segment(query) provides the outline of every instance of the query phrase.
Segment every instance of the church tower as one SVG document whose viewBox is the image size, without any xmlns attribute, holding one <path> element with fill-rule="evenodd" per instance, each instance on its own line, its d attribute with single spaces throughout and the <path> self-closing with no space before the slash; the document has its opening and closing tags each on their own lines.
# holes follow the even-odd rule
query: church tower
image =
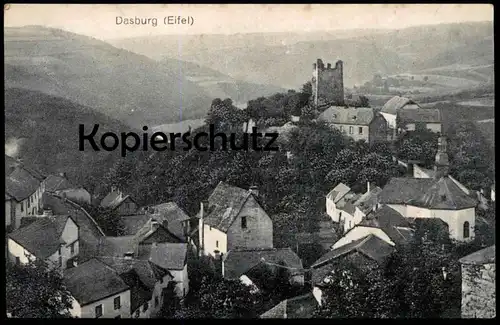
<svg viewBox="0 0 500 325">
<path fill-rule="evenodd" d="M 438 138 L 438 148 L 437 153 L 435 157 L 435 164 L 434 168 L 435 174 L 435 178 L 438 179 L 448 176 L 449 170 L 449 159 L 447 151 L 447 138 L 443 136 L 442 136 Z"/>
</svg>

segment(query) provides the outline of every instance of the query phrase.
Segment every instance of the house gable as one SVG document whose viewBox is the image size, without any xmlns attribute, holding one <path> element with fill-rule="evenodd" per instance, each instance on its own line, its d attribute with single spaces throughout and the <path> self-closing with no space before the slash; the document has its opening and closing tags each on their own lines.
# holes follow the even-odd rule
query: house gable
<svg viewBox="0 0 500 325">
<path fill-rule="evenodd" d="M 227 232 L 227 241 L 228 249 L 233 249 L 238 247 L 245 248 L 273 248 L 273 225 L 271 219 L 253 196 L 249 196 L 245 202 L 237 215 L 234 219 Z"/>
</svg>

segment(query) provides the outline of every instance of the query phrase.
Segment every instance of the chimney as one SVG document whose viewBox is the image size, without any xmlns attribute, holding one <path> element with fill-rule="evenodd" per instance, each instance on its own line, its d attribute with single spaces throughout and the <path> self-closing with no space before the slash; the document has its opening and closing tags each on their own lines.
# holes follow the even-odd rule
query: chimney
<svg viewBox="0 0 500 325">
<path fill-rule="evenodd" d="M 370 191 L 370 183 L 368 180 L 367 184 L 367 188 L 366 192 L 369 193 Z"/>
<path fill-rule="evenodd" d="M 446 137 L 442 136 L 438 138 L 438 148 L 437 153 L 435 157 L 435 164 L 434 168 L 435 174 L 435 179 L 441 179 L 439 178 L 444 177 L 448 176 L 449 170 L 449 160 L 447 152 L 447 141 Z"/>
<path fill-rule="evenodd" d="M 78 262 L 76 258 L 72 261 L 72 266 L 75 267 L 79 266 L 78 265 Z"/>
<path fill-rule="evenodd" d="M 257 186 L 252 186 L 249 188 L 249 192 L 256 198 L 260 197 L 259 196 L 259 191 Z"/>
<path fill-rule="evenodd" d="M 160 224 L 156 219 L 152 219 L 151 222 L 151 231 L 155 231 L 159 228 Z"/>
</svg>

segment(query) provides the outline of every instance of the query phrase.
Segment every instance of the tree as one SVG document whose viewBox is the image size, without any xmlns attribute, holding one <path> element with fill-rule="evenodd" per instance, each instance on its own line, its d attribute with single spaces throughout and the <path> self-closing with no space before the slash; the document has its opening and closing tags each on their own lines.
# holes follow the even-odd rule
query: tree
<svg viewBox="0 0 500 325">
<path fill-rule="evenodd" d="M 318 308 L 314 316 L 321 318 L 385 318 L 393 316 L 393 307 L 395 303 L 387 290 L 387 286 L 383 277 L 381 268 L 371 264 L 363 267 L 354 264 L 348 256 L 336 264 L 332 274 L 328 276 L 326 286 L 323 290 L 324 300 L 324 304 Z"/>
<path fill-rule="evenodd" d="M 216 128 L 241 128 L 244 121 L 245 117 L 243 112 L 233 105 L 232 100 L 228 98 L 222 101 L 220 98 L 217 98 L 212 101 L 212 104 L 206 118 L 206 125 L 214 124 Z"/>
<path fill-rule="evenodd" d="M 48 270 L 44 264 L 40 262 L 32 262 L 25 265 L 18 265 L 7 263 L 6 268 L 6 291 L 7 311 L 17 318 L 67 318 L 71 316 L 69 311 L 72 305 L 72 297 L 70 292 L 66 290 L 63 284 L 63 280 L 58 270 Z"/>
<path fill-rule="evenodd" d="M 259 294 L 251 292 L 250 288 L 238 281 L 228 280 L 217 280 L 213 278 L 205 277 L 202 282 L 198 295 L 200 300 L 200 309 L 213 318 L 252 318 L 257 316 L 256 311 L 261 303 Z"/>
</svg>

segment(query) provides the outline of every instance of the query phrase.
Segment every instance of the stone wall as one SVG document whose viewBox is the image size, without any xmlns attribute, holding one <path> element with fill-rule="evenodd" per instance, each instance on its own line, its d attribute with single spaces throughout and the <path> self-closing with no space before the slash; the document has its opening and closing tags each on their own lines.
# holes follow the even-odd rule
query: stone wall
<svg viewBox="0 0 500 325">
<path fill-rule="evenodd" d="M 495 282 L 495 274 L 496 270 L 494 262 L 493 264 L 476 265 L 462 264 L 462 305 L 461 310 L 462 318 L 494 318 L 496 315 L 495 295 L 496 297 Z"/>
</svg>

